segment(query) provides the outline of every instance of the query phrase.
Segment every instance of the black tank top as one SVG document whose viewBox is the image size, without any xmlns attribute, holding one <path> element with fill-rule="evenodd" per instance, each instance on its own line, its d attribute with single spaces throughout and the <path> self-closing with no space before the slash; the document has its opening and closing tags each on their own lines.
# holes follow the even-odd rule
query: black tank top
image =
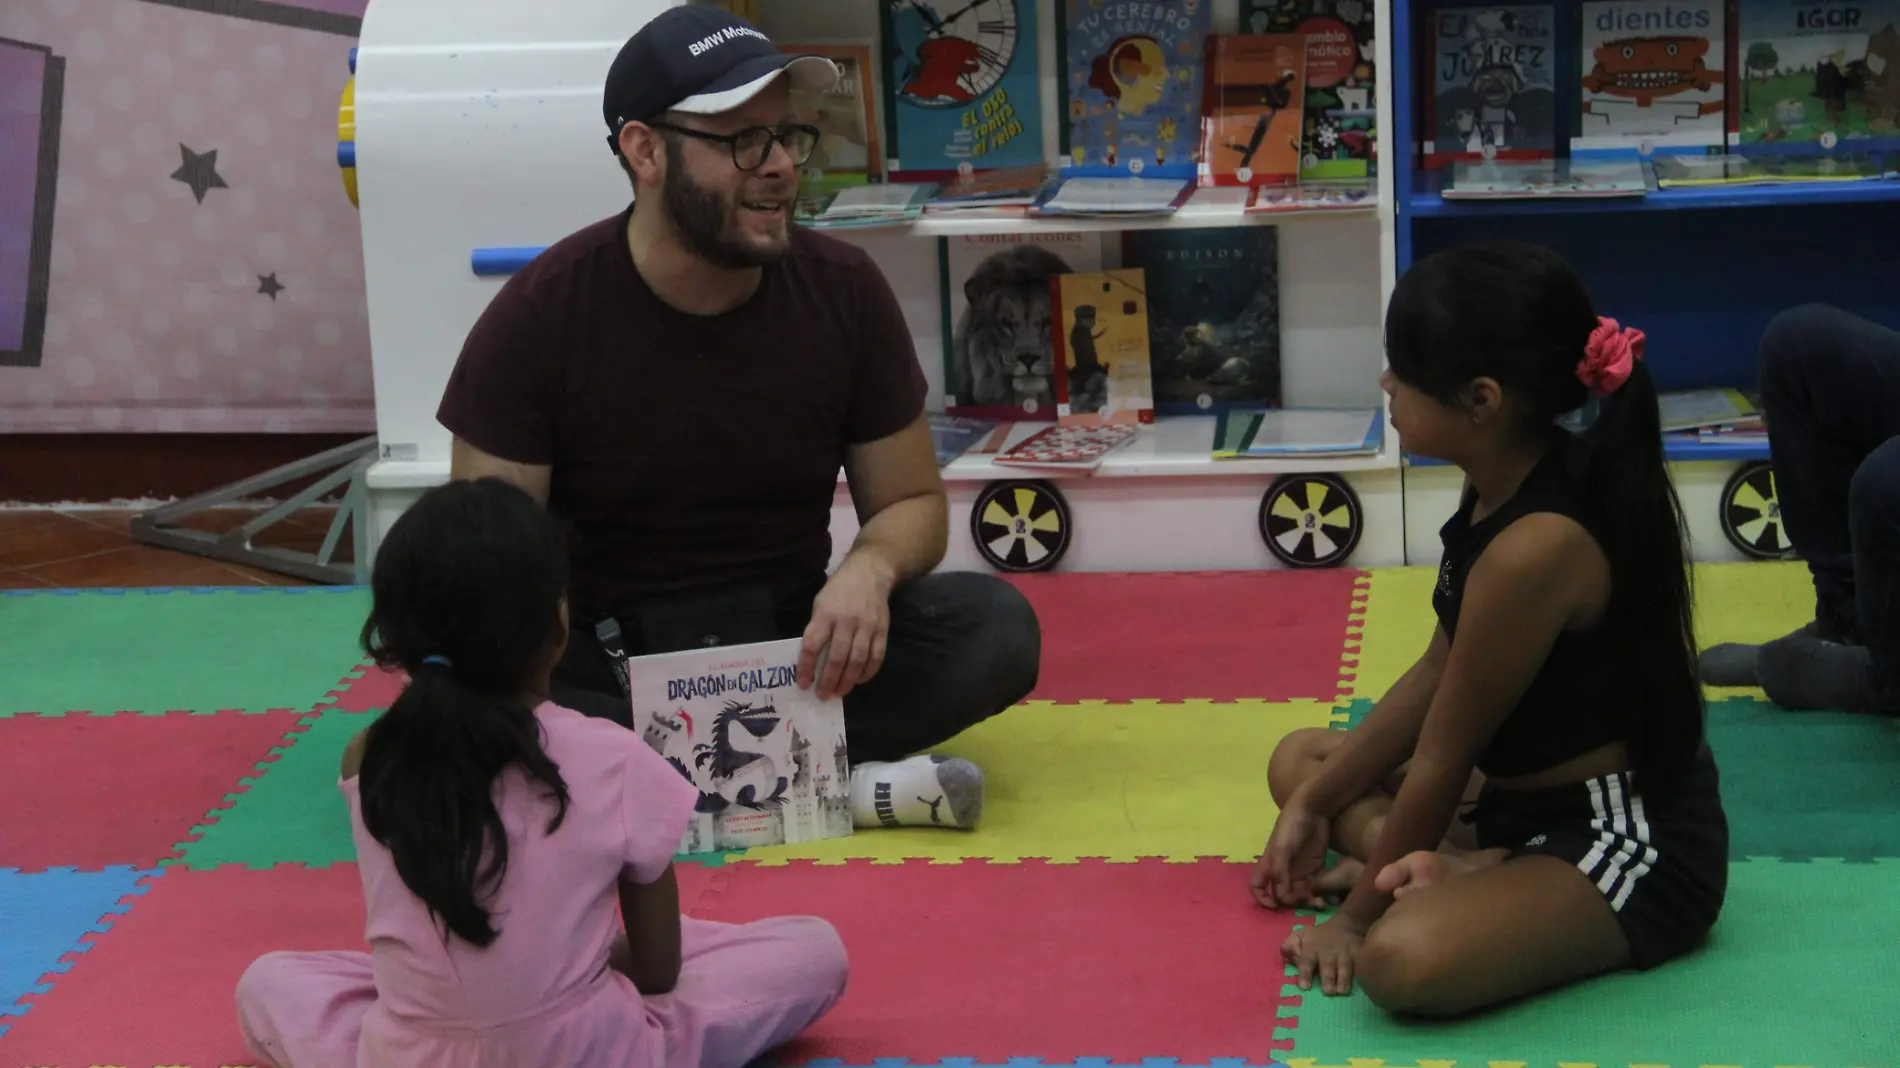
<svg viewBox="0 0 1900 1068">
<path fill-rule="evenodd" d="M 1539 670 L 1476 763 L 1486 776 L 1520 776 L 1542 771 L 1603 745 L 1624 739 L 1615 708 L 1620 695 L 1616 665 L 1627 659 L 1618 643 L 1619 631 L 1608 618 L 1590 631 L 1560 633 Z M 1566 431 L 1508 501 L 1480 522 L 1471 523 L 1476 494 L 1467 492 L 1456 514 L 1440 529 L 1444 555 L 1432 603 L 1448 638 L 1454 643 L 1464 589 L 1470 571 L 1492 539 L 1522 516 L 1544 512 L 1560 514 L 1577 521 L 1596 538 L 1600 528 L 1575 475 L 1584 443 Z"/>
</svg>

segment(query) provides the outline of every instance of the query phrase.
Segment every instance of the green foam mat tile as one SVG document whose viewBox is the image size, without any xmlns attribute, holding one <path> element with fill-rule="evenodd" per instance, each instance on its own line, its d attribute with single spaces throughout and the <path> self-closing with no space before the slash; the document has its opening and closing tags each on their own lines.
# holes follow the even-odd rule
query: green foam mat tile
<svg viewBox="0 0 1900 1068">
<path fill-rule="evenodd" d="M 1858 865 L 1835 862 L 1794 863 L 1762 860 L 1732 864 L 1725 911 L 1707 948 L 1651 971 L 1617 973 L 1457 1021 L 1404 1021 L 1379 1009 L 1358 992 L 1341 999 L 1287 987 L 1300 997 L 1292 1052 L 1282 1059 L 1296 1067 L 1374 1064 L 1478 1068 L 1502 1062 L 1546 1068 L 1563 1065 L 1626 1066 L 1872 1066 L 1900 1064 L 1900 1029 L 1892 1025 L 1893 990 L 1900 989 L 1900 911 L 1900 861 Z"/>
<path fill-rule="evenodd" d="M 228 807 L 210 813 L 206 823 L 194 831 L 198 838 L 181 844 L 179 857 L 172 861 L 198 871 L 229 864 L 260 868 L 290 863 L 319 866 L 356 860 L 347 806 L 338 788 L 343 751 L 352 737 L 376 719 L 374 714 L 331 711 L 304 717 L 301 729 L 272 751 L 271 759 L 257 765 L 257 775 L 243 780 L 238 791 L 227 797 Z"/>
<path fill-rule="evenodd" d="M 1817 711 L 1789 711 L 1763 702 L 1737 698 L 1708 704 L 1708 733 L 1721 775 L 1721 788 L 1730 823 L 1731 858 L 1838 858 L 1856 861 L 1900 857 L 1900 724 L 1888 717 Z"/>
<path fill-rule="evenodd" d="M 369 606 L 368 592 L 354 589 L 291 593 L 218 589 L 100 592 L 0 598 L 0 650 L 4 650 L 7 680 L 0 688 L 0 715 L 291 709 L 313 708 L 361 659 L 358 636 Z"/>
</svg>

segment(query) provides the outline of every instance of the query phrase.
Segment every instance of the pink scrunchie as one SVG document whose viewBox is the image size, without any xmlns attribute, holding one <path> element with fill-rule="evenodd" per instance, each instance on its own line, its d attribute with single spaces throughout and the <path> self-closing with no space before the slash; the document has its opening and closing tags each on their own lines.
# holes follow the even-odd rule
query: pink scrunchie
<svg viewBox="0 0 1900 1068">
<path fill-rule="evenodd" d="M 1599 397 L 1606 397 L 1615 393 L 1625 384 L 1633 372 L 1635 361 L 1642 359 L 1645 345 L 1645 335 L 1641 330 L 1621 327 L 1615 319 L 1599 317 L 1599 324 L 1588 340 L 1583 358 L 1576 369 L 1579 379 Z"/>
</svg>

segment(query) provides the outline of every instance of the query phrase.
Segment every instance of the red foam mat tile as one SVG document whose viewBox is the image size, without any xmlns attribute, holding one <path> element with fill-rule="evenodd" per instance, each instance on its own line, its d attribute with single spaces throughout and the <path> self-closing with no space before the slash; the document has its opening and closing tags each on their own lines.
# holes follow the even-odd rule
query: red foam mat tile
<svg viewBox="0 0 1900 1068">
<path fill-rule="evenodd" d="M 1342 692 L 1341 672 L 1355 587 L 1366 575 L 1355 569 L 1308 571 L 1276 570 L 1198 573 L 1071 573 L 1013 576 L 1011 580 L 1033 603 L 1043 628 L 1040 681 L 1030 698 L 1069 704 L 1081 700 L 1333 700 Z"/>
<path fill-rule="evenodd" d="M 5 753 L 7 774 L 0 777 L 0 808 L 15 815 L 0 821 L 0 865 L 32 871 L 54 866 L 94 870 L 118 864 L 149 868 L 174 853 L 174 847 L 253 770 L 296 727 L 297 714 L 286 711 L 254 713 L 224 712 L 212 714 L 19 716 L 0 718 L 0 753 Z"/>
<path fill-rule="evenodd" d="M 340 682 L 338 688 L 327 696 L 321 707 L 334 707 L 346 712 L 369 712 L 386 710 L 401 692 L 406 683 L 406 674 L 387 671 L 373 664 L 363 666 Z"/>
<path fill-rule="evenodd" d="M 51 992 L 26 998 L 31 1007 L 24 1015 L 5 1018 L 13 1029 L 0 1036 L 0 1065 L 176 1065 L 207 1068 L 254 1065 L 238 1029 L 234 994 L 238 979 L 254 959 L 271 950 L 364 949 L 365 916 L 358 868 L 352 863 L 321 868 L 286 865 L 260 870 L 229 867 L 200 871 L 168 867 L 114 924 L 52 984 Z M 684 864 L 677 866 L 683 909 L 699 903 L 717 870 Z"/>
<path fill-rule="evenodd" d="M 1277 949 L 1295 923 L 1291 913 L 1271 913 L 1252 904 L 1245 887 L 1249 866 L 1208 861 L 1175 865 L 1152 860 L 1137 863 L 877 864 L 758 866 L 743 861 L 720 868 L 696 915 L 709 920 L 746 922 L 779 915 L 818 915 L 838 928 L 850 958 L 850 980 L 843 1000 L 772 1061 L 788 1068 L 834 1057 L 847 1065 L 868 1065 L 883 1057 L 930 1065 L 946 1058 L 973 1058 L 976 1064 L 1006 1064 L 1009 1058 L 1039 1058 L 1050 1065 L 1100 1057 L 1124 1065 L 1159 1056 L 1192 1065 L 1230 1057 L 1264 1065 L 1291 1042 L 1275 1040 L 1285 983 Z"/>
</svg>

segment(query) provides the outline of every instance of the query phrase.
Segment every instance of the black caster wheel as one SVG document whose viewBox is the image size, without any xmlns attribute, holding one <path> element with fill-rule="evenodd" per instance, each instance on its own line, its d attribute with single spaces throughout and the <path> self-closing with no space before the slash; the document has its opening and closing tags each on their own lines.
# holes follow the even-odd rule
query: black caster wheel
<svg viewBox="0 0 1900 1068">
<path fill-rule="evenodd" d="M 1743 464 L 1729 478 L 1723 490 L 1720 509 L 1722 531 L 1731 544 L 1745 556 L 1759 560 L 1793 560 L 1797 555 L 1783 523 L 1779 506 L 1773 465 L 1765 460 Z"/>
<path fill-rule="evenodd" d="M 988 484 L 973 504 L 970 515 L 971 533 L 979 554 L 995 569 L 1013 574 L 1052 570 L 1070 546 L 1073 524 L 1069 505 L 1052 484 L 1042 481 L 1011 481 Z"/>
<path fill-rule="evenodd" d="M 1358 496 L 1344 479 L 1334 474 L 1284 475 L 1273 483 L 1263 498 L 1259 513 L 1260 534 L 1272 555 L 1288 567 L 1308 569 L 1329 568 L 1341 564 L 1355 550 L 1363 531 L 1364 515 Z"/>
</svg>

